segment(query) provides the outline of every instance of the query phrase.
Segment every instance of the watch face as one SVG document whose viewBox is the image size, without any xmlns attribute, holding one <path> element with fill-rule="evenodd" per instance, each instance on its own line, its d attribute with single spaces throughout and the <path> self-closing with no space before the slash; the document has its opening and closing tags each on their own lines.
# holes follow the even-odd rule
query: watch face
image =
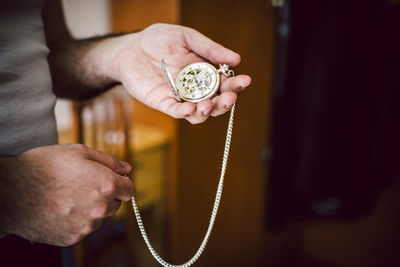
<svg viewBox="0 0 400 267">
<path fill-rule="evenodd" d="M 179 74 L 176 81 L 176 87 L 178 91 L 179 96 L 183 99 L 187 101 L 193 102 L 197 102 L 213 96 L 219 88 L 220 82 L 220 77 L 218 71 L 211 65 L 207 63 L 200 62 L 187 65 Z"/>
</svg>

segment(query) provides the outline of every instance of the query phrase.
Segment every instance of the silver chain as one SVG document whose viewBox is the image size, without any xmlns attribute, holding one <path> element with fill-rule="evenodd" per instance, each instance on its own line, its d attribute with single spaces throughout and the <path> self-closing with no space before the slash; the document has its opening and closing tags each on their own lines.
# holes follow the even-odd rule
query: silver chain
<svg viewBox="0 0 400 267">
<path fill-rule="evenodd" d="M 234 71 L 228 68 L 230 67 L 226 64 L 219 64 L 219 69 L 217 70 L 219 74 L 220 73 L 221 73 L 228 77 L 233 77 L 234 75 Z"/>
<path fill-rule="evenodd" d="M 233 123 L 235 107 L 235 103 L 231 109 L 227 132 L 222 163 L 220 177 L 219 182 L 211 215 L 208 228 L 206 233 L 200 246 L 192 258 L 185 263 L 180 265 L 176 265 L 166 262 L 155 250 L 152 246 L 149 240 L 144 227 L 137 204 L 134 197 L 132 197 L 132 202 L 133 208 L 140 232 L 150 252 L 153 256 L 162 266 L 169 267 L 186 267 L 190 266 L 198 260 L 205 248 L 212 230 L 215 221 L 219 206 L 222 194 L 224 178 L 229 154 L 231 139 L 233 128 Z M 229 75 L 233 75 L 233 73 Z"/>
</svg>

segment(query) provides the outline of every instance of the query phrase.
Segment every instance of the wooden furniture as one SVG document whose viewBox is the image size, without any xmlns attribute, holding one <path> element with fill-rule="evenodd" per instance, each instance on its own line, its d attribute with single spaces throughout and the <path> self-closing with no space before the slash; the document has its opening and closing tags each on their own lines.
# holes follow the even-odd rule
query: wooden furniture
<svg viewBox="0 0 400 267">
<path fill-rule="evenodd" d="M 231 148 L 221 205 L 214 230 L 205 253 L 199 260 L 199 266 L 257 266 L 265 253 L 262 247 L 264 236 L 263 231 L 264 198 L 266 186 L 265 164 L 261 154 L 266 148 L 268 138 L 270 90 L 273 56 L 274 26 L 274 10 L 268 1 L 217 1 L 183 0 L 181 8 L 181 24 L 197 29 L 212 39 L 237 52 L 242 56 L 242 62 L 235 70 L 235 74 L 246 73 L 252 77 L 252 84 L 246 91 L 240 94 L 237 103 Z M 214 117 L 202 124 L 193 126 L 183 121 L 178 122 L 179 145 L 178 158 L 178 190 L 179 232 L 175 257 L 180 263 L 195 251 L 207 227 L 219 175 L 228 116 Z M 189 154 L 191 161 L 187 160 Z"/>
</svg>

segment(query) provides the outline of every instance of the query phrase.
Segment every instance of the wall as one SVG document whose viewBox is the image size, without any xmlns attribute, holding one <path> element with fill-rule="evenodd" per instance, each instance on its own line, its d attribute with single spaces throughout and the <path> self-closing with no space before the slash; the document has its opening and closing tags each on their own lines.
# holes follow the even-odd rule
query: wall
<svg viewBox="0 0 400 267">
<path fill-rule="evenodd" d="M 62 0 L 64 14 L 67 26 L 73 37 L 79 39 L 86 38 L 98 35 L 103 35 L 110 32 L 110 27 L 109 4 L 108 0 Z M 58 131 L 63 133 L 60 136 L 60 142 L 71 142 L 76 140 L 71 140 L 73 135 L 74 134 L 66 133 L 74 127 L 72 112 L 72 102 L 64 99 L 58 99 L 56 104 L 55 111 Z"/>
</svg>

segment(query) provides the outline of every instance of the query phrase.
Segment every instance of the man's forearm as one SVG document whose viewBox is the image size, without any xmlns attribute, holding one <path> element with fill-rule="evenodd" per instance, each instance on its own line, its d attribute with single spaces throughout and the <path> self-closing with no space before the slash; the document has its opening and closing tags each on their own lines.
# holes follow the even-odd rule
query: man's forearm
<svg viewBox="0 0 400 267">
<path fill-rule="evenodd" d="M 47 45 L 50 49 L 49 60 L 52 75 L 54 90 L 58 96 L 76 99 L 85 99 L 100 93 L 118 83 L 118 81 L 112 74 L 114 66 L 113 54 L 119 43 L 114 40 L 120 38 L 116 34 L 84 40 L 73 40 L 68 31 L 64 19 L 60 0 L 47 0 L 44 6 L 42 17 L 44 24 Z"/>
<path fill-rule="evenodd" d="M 113 45 L 113 40 L 114 36 L 105 36 L 91 39 L 75 41 L 68 37 L 59 40 L 50 47 L 49 61 L 52 75 L 54 90 L 57 96 L 75 99 L 85 99 L 94 96 L 115 85 L 119 82 L 111 75 L 110 71 L 113 67 L 112 52 L 115 49 L 110 49 Z"/>
</svg>

